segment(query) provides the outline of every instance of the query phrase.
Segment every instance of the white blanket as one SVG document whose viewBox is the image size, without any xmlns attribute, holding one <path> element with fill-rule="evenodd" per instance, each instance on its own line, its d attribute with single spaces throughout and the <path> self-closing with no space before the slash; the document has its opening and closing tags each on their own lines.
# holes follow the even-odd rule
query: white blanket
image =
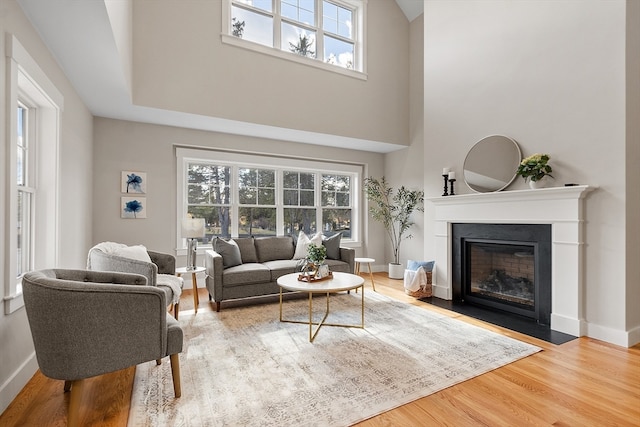
<svg viewBox="0 0 640 427">
<path fill-rule="evenodd" d="M 404 288 L 410 291 L 415 292 L 426 286 L 428 284 L 427 277 L 426 273 L 423 267 L 419 267 L 416 271 L 406 269 L 404 273 Z"/>
<path fill-rule="evenodd" d="M 91 255 L 92 251 L 97 250 L 108 254 L 112 254 L 138 260 L 141 260 L 139 256 L 131 256 L 132 254 L 126 249 L 135 248 L 126 246 L 128 245 L 112 242 L 101 242 L 90 249 L 88 255 L 86 269 L 91 270 Z M 184 282 L 183 279 L 173 275 L 165 274 L 158 274 L 156 278 L 156 286 L 166 286 L 172 289 L 173 297 L 172 303 L 175 304 L 179 302 Z M 142 245 L 140 248 L 144 248 Z"/>
</svg>

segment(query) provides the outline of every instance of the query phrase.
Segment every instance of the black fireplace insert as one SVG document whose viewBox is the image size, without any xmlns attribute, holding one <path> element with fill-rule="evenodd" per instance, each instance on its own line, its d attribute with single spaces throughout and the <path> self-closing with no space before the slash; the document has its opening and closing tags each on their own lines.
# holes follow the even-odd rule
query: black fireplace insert
<svg viewBox="0 0 640 427">
<path fill-rule="evenodd" d="M 531 318 L 541 325 L 549 325 L 551 310 L 551 225 L 543 224 L 487 224 L 466 223 L 452 225 L 452 270 L 453 300 L 527 317 Z"/>
</svg>

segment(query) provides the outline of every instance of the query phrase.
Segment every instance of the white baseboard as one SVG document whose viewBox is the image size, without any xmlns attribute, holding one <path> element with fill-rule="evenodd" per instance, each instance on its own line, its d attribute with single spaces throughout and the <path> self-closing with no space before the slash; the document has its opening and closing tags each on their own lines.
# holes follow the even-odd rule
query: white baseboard
<svg viewBox="0 0 640 427">
<path fill-rule="evenodd" d="M 33 352 L 15 372 L 9 377 L 5 383 L 0 386 L 0 413 L 4 412 L 4 411 L 34 375 L 38 368 L 35 352 Z"/>
<path fill-rule="evenodd" d="M 591 323 L 587 324 L 588 331 L 587 335 L 591 338 L 607 342 L 624 347 L 630 347 L 636 343 L 640 342 L 640 328 L 635 328 L 630 331 L 619 330 Z"/>
</svg>

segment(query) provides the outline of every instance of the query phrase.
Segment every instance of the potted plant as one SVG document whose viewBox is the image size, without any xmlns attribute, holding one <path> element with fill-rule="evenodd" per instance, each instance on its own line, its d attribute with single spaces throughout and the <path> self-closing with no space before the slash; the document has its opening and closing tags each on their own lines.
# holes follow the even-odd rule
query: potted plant
<svg viewBox="0 0 640 427">
<path fill-rule="evenodd" d="M 410 217 L 414 211 L 423 211 L 424 191 L 420 190 L 410 190 L 402 186 L 396 191 L 389 186 L 384 176 L 380 180 L 372 177 L 364 179 L 365 194 L 370 203 L 369 212 L 372 218 L 382 223 L 388 235 L 393 251 L 393 262 L 389 264 L 389 278 L 403 279 L 404 269 L 400 262 L 400 246 L 403 240 L 414 237 L 407 232 L 414 224 Z"/>
<path fill-rule="evenodd" d="M 516 173 L 524 178 L 526 183 L 529 178 L 529 184 L 531 188 L 535 188 L 542 187 L 541 183 L 545 181 L 547 176 L 553 178 L 551 174 L 552 170 L 551 166 L 548 163 L 551 157 L 547 154 L 539 154 L 537 153 L 523 159 L 519 165 Z"/>
<path fill-rule="evenodd" d="M 308 254 L 306 260 L 305 258 L 306 265 L 303 270 L 306 275 L 313 278 L 322 277 L 321 268 L 326 258 L 326 247 L 323 245 L 316 245 L 312 242 L 308 247 Z M 328 274 L 328 268 L 327 271 Z"/>
</svg>

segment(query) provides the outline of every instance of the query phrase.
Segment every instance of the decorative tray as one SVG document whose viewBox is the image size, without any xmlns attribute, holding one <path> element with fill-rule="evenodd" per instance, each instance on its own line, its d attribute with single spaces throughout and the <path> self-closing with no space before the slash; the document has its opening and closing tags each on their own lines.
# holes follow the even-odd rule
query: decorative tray
<svg viewBox="0 0 640 427">
<path fill-rule="evenodd" d="M 311 283 L 323 281 L 332 279 L 333 277 L 331 270 L 328 275 L 324 277 L 320 278 L 312 277 L 301 274 L 298 277 L 298 281 Z"/>
</svg>

